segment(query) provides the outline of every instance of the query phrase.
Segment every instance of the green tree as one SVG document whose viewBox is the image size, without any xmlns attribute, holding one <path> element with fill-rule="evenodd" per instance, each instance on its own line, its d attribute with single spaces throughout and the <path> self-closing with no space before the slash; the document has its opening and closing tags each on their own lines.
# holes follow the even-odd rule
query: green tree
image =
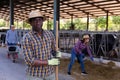
<svg viewBox="0 0 120 80">
<path fill-rule="evenodd" d="M 23 28 L 27 28 L 27 29 L 31 28 L 30 24 L 29 24 L 24 21 L 23 24 Z"/>
<path fill-rule="evenodd" d="M 94 19 L 96 20 L 94 21 L 96 24 L 98 28 L 104 28 L 105 30 L 106 22 L 106 18 L 104 17 L 99 17 Z"/>
<path fill-rule="evenodd" d="M 69 28 L 71 24 L 70 20 L 65 20 L 65 21 L 64 25 L 61 25 L 60 28 L 61 30 L 65 30 L 69 29 Z M 60 24 L 62 24 L 61 22 Z"/>
<path fill-rule="evenodd" d="M 96 26 L 96 28 L 97 26 L 99 30 L 105 30 L 106 28 L 106 17 L 102 16 L 97 18 L 96 18 L 93 20 Z M 108 20 L 108 29 L 112 29 L 112 19 L 109 15 Z"/>
<path fill-rule="evenodd" d="M 24 29 L 22 28 L 26 29 L 30 29 L 31 28 L 30 24 L 26 23 L 28 22 L 22 21 L 17 21 L 19 22 L 15 21 L 14 24 L 18 29 Z"/>
<path fill-rule="evenodd" d="M 53 24 L 53 20 L 49 20 L 47 23 L 47 26 L 48 30 L 53 30 L 53 26 L 54 28 Z"/>
<path fill-rule="evenodd" d="M 73 23 L 71 23 L 71 20 L 66 20 L 64 26 L 61 27 L 61 29 L 68 30 L 66 29 L 70 29 L 71 25 L 74 24 L 74 29 L 77 30 L 85 30 L 86 28 L 86 23 L 83 23 L 85 22 L 80 19 L 78 17 L 77 19 L 73 19 Z"/>
<path fill-rule="evenodd" d="M 44 21 L 43 25 L 43 29 L 49 30 L 53 30 L 53 20 L 48 20 L 50 21 L 47 20 L 45 21 Z"/>
<path fill-rule="evenodd" d="M 6 25 L 6 24 L 5 20 L 1 19 L 0 20 L 0 27 L 5 27 Z"/>
<path fill-rule="evenodd" d="M 84 21 L 82 19 L 78 18 L 74 20 L 75 28 L 77 30 L 86 30 L 86 23 L 84 23 Z"/>
<path fill-rule="evenodd" d="M 116 27 L 116 30 L 120 30 L 120 16 L 114 16 L 113 15 L 112 20 L 115 25 L 112 27 Z"/>
</svg>

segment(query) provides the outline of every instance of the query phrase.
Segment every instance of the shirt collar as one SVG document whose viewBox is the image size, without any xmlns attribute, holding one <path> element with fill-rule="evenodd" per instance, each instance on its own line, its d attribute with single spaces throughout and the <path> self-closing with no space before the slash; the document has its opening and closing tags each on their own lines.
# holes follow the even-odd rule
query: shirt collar
<svg viewBox="0 0 120 80">
<path fill-rule="evenodd" d="M 33 35 L 34 34 L 38 34 L 38 32 L 32 30 Z M 42 36 L 44 32 L 44 31 L 42 28 Z"/>
</svg>

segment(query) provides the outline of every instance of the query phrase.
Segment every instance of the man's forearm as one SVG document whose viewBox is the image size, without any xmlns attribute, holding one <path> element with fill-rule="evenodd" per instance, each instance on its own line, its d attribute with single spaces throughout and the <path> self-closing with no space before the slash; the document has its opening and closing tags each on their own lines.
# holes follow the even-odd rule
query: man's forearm
<svg viewBox="0 0 120 80">
<path fill-rule="evenodd" d="M 34 60 L 33 62 L 33 66 L 39 66 L 44 65 L 48 65 L 48 61 L 46 60 Z"/>
</svg>

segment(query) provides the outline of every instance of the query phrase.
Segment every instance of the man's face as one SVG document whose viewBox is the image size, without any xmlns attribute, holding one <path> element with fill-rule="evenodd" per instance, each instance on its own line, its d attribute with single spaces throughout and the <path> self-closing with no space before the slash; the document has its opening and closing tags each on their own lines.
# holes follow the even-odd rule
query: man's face
<svg viewBox="0 0 120 80">
<path fill-rule="evenodd" d="M 14 31 L 15 27 L 12 26 L 11 29 L 12 30 Z"/>
<path fill-rule="evenodd" d="M 42 30 L 43 20 L 43 18 L 39 17 L 37 18 L 33 18 L 30 20 L 30 24 L 31 24 L 33 30 L 39 32 Z"/>
</svg>

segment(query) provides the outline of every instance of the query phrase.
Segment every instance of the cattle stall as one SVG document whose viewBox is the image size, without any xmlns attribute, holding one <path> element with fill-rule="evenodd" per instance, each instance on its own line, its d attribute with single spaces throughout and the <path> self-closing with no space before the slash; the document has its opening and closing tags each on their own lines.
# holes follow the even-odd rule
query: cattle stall
<svg viewBox="0 0 120 80">
<path fill-rule="evenodd" d="M 89 31 L 84 31 L 72 30 L 68 30 L 70 31 L 64 30 L 65 31 L 61 30 L 63 31 L 59 31 L 59 47 L 61 51 L 66 53 L 70 53 L 71 50 L 73 46 L 74 46 L 78 39 L 82 39 L 82 35 L 87 33 L 88 34 L 89 34 L 91 38 L 90 39 L 90 45 L 89 43 L 91 51 L 94 56 L 97 57 L 103 56 L 104 58 L 109 59 L 118 60 L 116 61 L 120 60 L 120 32 L 100 32 L 96 31 L 98 32 L 93 31 L 95 32 Z M 86 51 L 85 53 L 87 54 Z"/>
<path fill-rule="evenodd" d="M 90 45 L 89 43 L 91 51 L 94 56 L 97 57 L 103 56 L 104 58 L 117 60 L 117 61 L 119 60 L 120 62 L 120 32 L 100 32 L 96 31 L 98 32 L 87 31 L 73 30 L 59 30 L 59 38 L 58 36 L 59 40 L 58 38 L 59 42 L 59 47 L 60 51 L 70 54 L 70 52 L 73 46 L 74 46 L 78 39 L 82 39 L 82 35 L 87 33 L 88 34 L 89 34 L 91 38 L 90 41 Z M 18 38 L 19 42 L 21 42 L 23 35 L 29 31 L 30 30 L 17 30 L 18 34 Z M 0 32 L 0 42 L 5 42 L 6 31 L 2 32 Z M 87 54 L 86 51 L 85 53 Z"/>
</svg>

